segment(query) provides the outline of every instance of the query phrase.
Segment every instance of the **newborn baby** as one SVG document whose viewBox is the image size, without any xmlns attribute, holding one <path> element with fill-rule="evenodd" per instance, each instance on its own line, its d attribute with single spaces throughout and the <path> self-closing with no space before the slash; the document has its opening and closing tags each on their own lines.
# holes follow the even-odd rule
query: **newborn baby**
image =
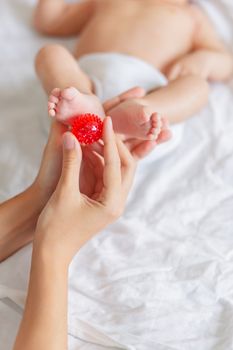
<svg viewBox="0 0 233 350">
<path fill-rule="evenodd" d="M 78 43 L 73 55 L 63 47 L 56 45 L 49 45 L 41 49 L 37 56 L 36 63 L 37 72 L 49 97 L 49 114 L 64 122 L 73 115 L 88 112 L 104 116 L 102 102 L 136 86 L 117 103 L 110 103 L 107 112 L 112 118 L 115 131 L 132 137 L 147 140 L 156 139 L 161 126 L 159 115 L 165 115 L 171 123 L 177 123 L 191 116 L 202 108 L 208 101 L 208 81 L 224 81 L 231 77 L 233 66 L 232 56 L 216 34 L 214 28 L 206 16 L 198 7 L 186 0 L 85 0 L 77 3 L 67 4 L 62 0 L 39 0 L 35 14 L 35 28 L 45 35 L 66 37 L 79 35 Z"/>
</svg>

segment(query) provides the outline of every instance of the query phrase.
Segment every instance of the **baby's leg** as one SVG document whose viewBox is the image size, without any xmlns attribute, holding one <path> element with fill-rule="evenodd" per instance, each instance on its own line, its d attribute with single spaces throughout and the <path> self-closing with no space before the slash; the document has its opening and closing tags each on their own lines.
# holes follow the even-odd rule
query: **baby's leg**
<svg viewBox="0 0 233 350">
<path fill-rule="evenodd" d="M 49 100 L 49 112 L 51 116 L 56 116 L 58 120 L 64 121 L 75 114 L 90 113 L 95 113 L 104 118 L 104 112 L 100 100 L 92 93 L 92 83 L 88 76 L 80 69 L 76 61 L 70 53 L 64 47 L 57 45 L 48 45 L 40 50 L 36 58 L 36 70 L 44 88 L 48 95 L 51 93 Z"/>
<path fill-rule="evenodd" d="M 73 56 L 64 47 L 57 45 L 48 45 L 40 50 L 36 58 L 36 70 L 44 88 L 48 95 L 50 94 L 48 107 L 50 116 L 56 116 L 58 120 L 65 122 L 66 120 L 75 115 L 85 113 L 94 113 L 104 118 L 105 114 L 102 105 L 98 98 L 92 93 L 92 83 L 88 76 L 81 70 Z M 156 140 L 162 129 L 162 122 L 157 113 L 151 113 L 151 108 L 148 109 L 148 117 L 145 113 L 144 106 L 140 109 L 137 105 L 138 101 L 143 102 L 145 99 L 139 100 L 132 99 L 130 105 L 130 110 L 125 108 L 123 104 L 119 104 L 119 111 L 117 107 L 112 110 L 114 115 L 113 122 L 115 131 L 135 138 L 148 139 Z M 142 96 L 141 89 L 134 89 L 132 94 L 138 98 Z M 130 94 L 122 94 L 122 100 L 126 100 L 130 98 Z M 129 115 L 124 119 L 121 115 L 121 106 L 123 106 L 123 115 Z"/>
<path fill-rule="evenodd" d="M 209 90 L 208 83 L 197 76 L 186 76 L 169 83 L 167 86 L 160 88 L 150 93 L 142 99 L 132 99 L 124 102 L 115 108 L 111 109 L 108 114 L 112 117 L 116 132 L 129 134 L 136 137 L 145 138 L 138 126 L 142 124 L 142 120 L 147 123 L 153 118 L 154 113 L 157 112 L 162 115 L 167 117 L 168 120 L 172 123 L 178 123 L 190 117 L 201 109 L 207 103 Z"/>
<path fill-rule="evenodd" d="M 41 21 L 45 20 L 47 22 L 51 22 L 51 18 L 53 22 L 53 19 L 57 20 L 61 13 L 64 12 L 65 5 L 66 5 L 64 0 L 38 0 L 36 6 L 34 15 L 37 20 Z"/>
<path fill-rule="evenodd" d="M 208 101 L 209 91 L 209 86 L 206 80 L 200 77 L 196 76 L 185 76 L 171 82 L 166 86 L 150 93 L 146 96 L 145 101 L 151 108 L 166 116 L 171 123 L 179 123 L 192 116 L 199 111 L 206 105 Z"/>
<path fill-rule="evenodd" d="M 92 93 L 92 85 L 91 81 L 87 75 L 80 69 L 75 59 L 68 50 L 63 47 L 59 45 L 52 44 L 44 47 L 38 52 L 35 63 L 36 71 L 38 75 L 47 94 L 49 94 L 53 88 L 57 87 L 63 89 L 69 86 L 73 86 L 77 88 L 80 92 L 85 93 Z"/>
</svg>

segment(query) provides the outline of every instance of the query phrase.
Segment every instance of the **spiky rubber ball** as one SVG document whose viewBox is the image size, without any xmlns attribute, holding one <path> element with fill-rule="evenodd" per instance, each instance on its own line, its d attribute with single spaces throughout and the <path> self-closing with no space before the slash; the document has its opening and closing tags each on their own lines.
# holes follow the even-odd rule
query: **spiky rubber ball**
<svg viewBox="0 0 233 350">
<path fill-rule="evenodd" d="M 97 141 L 102 137 L 103 129 L 103 123 L 101 119 L 96 115 L 87 113 L 89 114 L 83 114 L 77 115 L 73 117 L 69 120 L 70 131 L 75 135 L 78 140 L 80 144 L 91 144 Z"/>
</svg>

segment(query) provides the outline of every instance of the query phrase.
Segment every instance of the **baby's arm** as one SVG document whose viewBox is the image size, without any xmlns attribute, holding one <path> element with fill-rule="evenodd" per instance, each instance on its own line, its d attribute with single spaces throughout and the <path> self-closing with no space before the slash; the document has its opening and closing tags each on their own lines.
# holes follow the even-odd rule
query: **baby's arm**
<svg viewBox="0 0 233 350">
<path fill-rule="evenodd" d="M 94 11 L 95 5 L 95 0 L 84 0 L 78 3 L 65 3 L 64 0 L 39 0 L 36 9 L 34 19 L 34 25 L 37 30 L 42 33 L 47 35 L 58 36 L 71 36 L 79 33 L 91 17 Z"/>
<path fill-rule="evenodd" d="M 194 48 L 195 52 L 201 52 L 206 55 L 206 60 L 208 60 L 210 65 L 209 80 L 226 80 L 230 78 L 233 72 L 233 58 L 232 54 L 226 47 L 220 39 L 214 29 L 214 28 L 207 17 L 202 11 L 195 7 L 196 19 L 196 25 L 197 27 L 194 39 Z"/>
<path fill-rule="evenodd" d="M 233 56 L 221 41 L 209 20 L 205 14 L 195 6 L 192 6 L 192 12 L 196 23 L 196 27 L 193 40 L 193 48 L 192 52 L 177 61 L 172 67 L 169 73 L 169 79 L 175 79 L 179 76 L 182 76 L 190 74 L 200 75 L 202 77 L 211 81 L 223 81 L 228 79 L 232 76 L 233 70 Z"/>
</svg>

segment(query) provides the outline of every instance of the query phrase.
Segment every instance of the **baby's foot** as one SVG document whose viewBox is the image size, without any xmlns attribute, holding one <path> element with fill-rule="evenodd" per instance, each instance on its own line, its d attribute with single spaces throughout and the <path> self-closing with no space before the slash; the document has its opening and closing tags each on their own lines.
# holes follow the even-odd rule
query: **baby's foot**
<svg viewBox="0 0 233 350">
<path fill-rule="evenodd" d="M 149 107 L 143 99 L 130 99 L 123 102 L 116 107 L 108 111 L 108 115 L 110 115 L 113 122 L 114 130 L 118 133 L 122 134 L 136 138 L 147 140 L 156 140 L 160 134 L 162 125 L 161 118 L 159 114 L 154 112 L 151 107 Z"/>
<path fill-rule="evenodd" d="M 144 158 L 158 145 L 166 142 L 170 140 L 172 136 L 172 134 L 169 128 L 169 124 L 167 119 L 164 117 L 161 118 L 162 124 L 161 131 L 157 139 L 155 140 L 140 140 L 136 138 L 132 138 L 124 139 L 124 142 L 130 151 L 136 159 L 140 159 Z"/>
<path fill-rule="evenodd" d="M 104 117 L 104 111 L 101 103 L 98 98 L 94 95 L 90 94 L 86 94 L 80 93 L 75 87 L 71 87 L 63 90 L 57 88 L 52 91 L 49 97 L 48 107 L 49 115 L 52 117 L 56 117 L 57 120 L 64 122 L 74 116 L 81 114 L 88 113 L 92 113 L 97 115 L 102 118 Z"/>
</svg>

